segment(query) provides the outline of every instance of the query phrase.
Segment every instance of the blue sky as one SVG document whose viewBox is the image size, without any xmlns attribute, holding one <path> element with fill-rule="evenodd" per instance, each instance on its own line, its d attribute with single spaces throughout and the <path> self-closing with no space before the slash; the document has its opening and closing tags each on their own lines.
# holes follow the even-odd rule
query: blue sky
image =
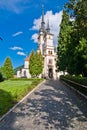
<svg viewBox="0 0 87 130">
<path fill-rule="evenodd" d="M 14 68 L 18 66 L 23 65 L 26 55 L 29 55 L 33 48 L 33 50 L 36 50 L 37 48 L 37 37 L 39 26 L 40 26 L 42 9 L 42 5 L 44 5 L 45 24 L 49 18 L 49 22 L 51 30 L 51 31 L 54 35 L 54 44 L 56 47 L 57 43 L 57 38 L 59 30 L 59 26 L 61 22 L 63 6 L 68 0 L 35 0 L 37 1 L 31 0 L 0 0 L 0 35 L 3 39 L 3 41 L 0 40 L 0 66 L 2 66 L 4 62 L 6 57 L 8 56 L 11 58 L 12 62 Z"/>
</svg>

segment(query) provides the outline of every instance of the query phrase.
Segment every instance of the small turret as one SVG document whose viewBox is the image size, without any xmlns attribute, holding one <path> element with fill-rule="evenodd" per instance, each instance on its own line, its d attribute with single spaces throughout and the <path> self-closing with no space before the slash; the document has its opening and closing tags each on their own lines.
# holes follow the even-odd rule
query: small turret
<svg viewBox="0 0 87 130">
<path fill-rule="evenodd" d="M 50 32 L 49 21 L 49 19 L 47 23 L 46 33 L 49 34 Z"/>
</svg>

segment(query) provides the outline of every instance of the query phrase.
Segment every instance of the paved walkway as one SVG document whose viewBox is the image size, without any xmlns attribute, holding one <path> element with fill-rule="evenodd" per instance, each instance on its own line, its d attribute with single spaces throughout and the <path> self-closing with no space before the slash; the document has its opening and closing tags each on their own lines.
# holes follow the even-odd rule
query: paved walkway
<svg viewBox="0 0 87 130">
<path fill-rule="evenodd" d="M 0 122 L 0 130 L 87 130 L 87 100 L 80 96 L 76 93 L 71 90 L 67 87 L 63 85 L 60 81 L 53 81 L 49 80 L 44 83 L 25 100 L 14 109 L 5 119 Z"/>
</svg>

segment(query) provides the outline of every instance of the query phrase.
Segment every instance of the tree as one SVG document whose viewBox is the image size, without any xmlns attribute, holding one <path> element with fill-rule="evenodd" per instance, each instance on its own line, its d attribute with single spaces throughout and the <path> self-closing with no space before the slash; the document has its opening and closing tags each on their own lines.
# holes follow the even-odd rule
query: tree
<svg viewBox="0 0 87 130">
<path fill-rule="evenodd" d="M 71 26 L 71 22 L 69 21 L 69 17 L 66 11 L 63 11 L 62 19 L 60 27 L 60 31 L 58 41 L 58 49 L 57 47 L 58 51 L 57 50 L 58 58 L 58 62 L 59 70 L 65 71 L 67 67 L 68 61 L 67 48 L 67 44 L 71 43 L 70 42 L 70 38 Z"/>
<path fill-rule="evenodd" d="M 79 65 L 79 70 L 81 74 L 82 72 L 82 75 L 87 77 L 87 0 L 78 0 L 77 5 L 75 9 L 76 18 L 75 21 L 75 30 L 77 30 L 78 41 L 77 44 L 75 51 L 77 63 L 78 63 L 77 66 L 78 64 L 77 68 Z"/>
<path fill-rule="evenodd" d="M 86 9 L 87 5 L 87 1 L 85 0 L 78 0 L 78 2 L 76 4 L 75 8 L 73 10 L 75 19 L 74 23 L 73 32 L 72 39 L 73 39 L 75 40 L 71 42 L 73 45 L 73 42 L 75 46 L 74 49 L 73 54 L 74 52 L 74 58 L 75 70 L 75 74 L 82 74 L 83 76 L 87 76 L 87 67 L 86 69 L 87 61 L 87 57 L 86 59 L 87 55 L 87 7 Z"/>
<path fill-rule="evenodd" d="M 29 67 L 30 74 L 33 76 L 37 76 L 36 77 L 40 75 L 42 73 L 43 69 L 43 58 L 40 52 L 36 52 L 32 51 L 31 55 L 30 53 Z"/>
<path fill-rule="evenodd" d="M 14 73 L 12 65 L 12 63 L 9 57 L 7 57 L 4 63 L 3 68 L 4 74 L 7 79 L 12 78 L 13 78 Z"/>
<path fill-rule="evenodd" d="M 67 71 L 71 74 L 75 74 L 77 75 L 82 74 L 83 76 L 87 76 L 87 7 L 87 0 L 69 0 L 69 1 L 65 6 L 63 14 L 62 21 L 60 27 L 59 39 L 58 42 L 59 42 L 58 49 L 58 63 L 59 69 L 63 71 L 67 68 Z M 68 17 L 66 17 L 65 13 L 66 13 Z M 65 16 L 65 20 L 64 18 Z M 64 40 L 65 39 L 67 40 Z"/>
</svg>

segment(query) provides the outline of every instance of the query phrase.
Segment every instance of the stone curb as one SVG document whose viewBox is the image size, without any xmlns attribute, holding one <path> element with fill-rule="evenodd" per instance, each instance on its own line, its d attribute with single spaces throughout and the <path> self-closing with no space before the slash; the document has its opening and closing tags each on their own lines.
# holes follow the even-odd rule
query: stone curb
<svg viewBox="0 0 87 130">
<path fill-rule="evenodd" d="M 45 80 L 40 83 L 31 91 L 21 100 L 15 105 L 5 114 L 0 118 L 0 122 L 1 121 L 11 112 L 21 103 L 31 94 L 44 83 L 45 83 L 46 80 Z"/>
<path fill-rule="evenodd" d="M 65 85 L 70 87 L 70 88 L 78 93 L 86 99 L 87 99 L 87 96 L 86 96 L 78 90 L 77 90 L 70 85 L 68 84 L 62 80 L 62 81 Z"/>
</svg>

